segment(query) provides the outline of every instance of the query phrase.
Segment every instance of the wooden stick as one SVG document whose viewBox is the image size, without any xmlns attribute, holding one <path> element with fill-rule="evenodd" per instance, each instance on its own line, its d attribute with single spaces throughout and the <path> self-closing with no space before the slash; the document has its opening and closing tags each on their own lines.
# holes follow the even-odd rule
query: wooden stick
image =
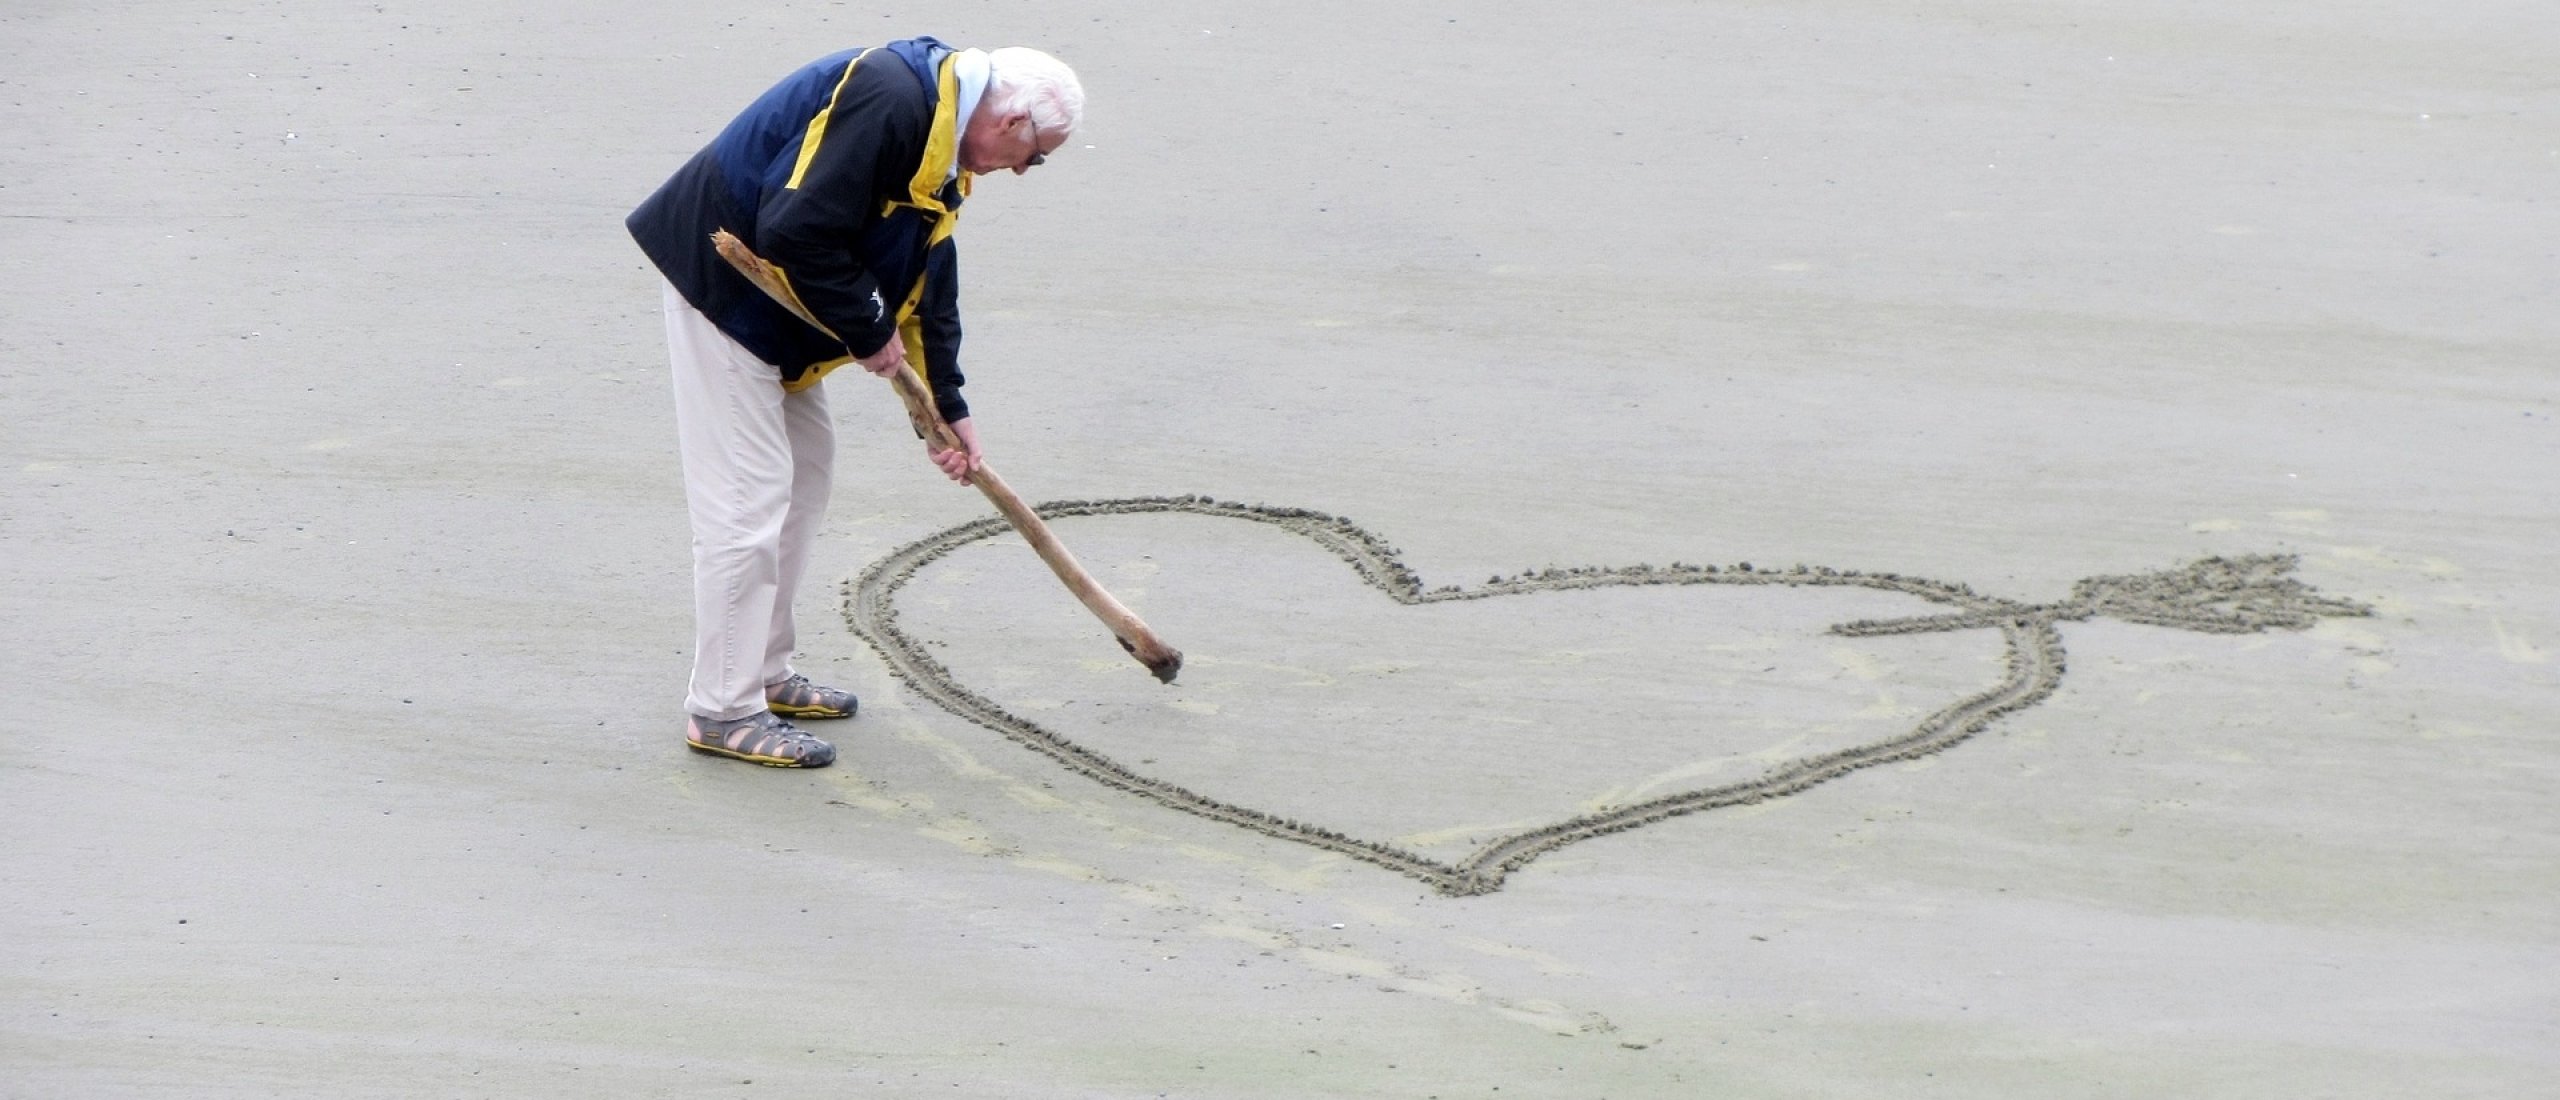
<svg viewBox="0 0 2560 1100">
<path fill-rule="evenodd" d="M 1136 616 L 1089 575 L 1041 519 L 983 462 L 969 477 L 1074 596 L 1110 630 L 1122 648 L 1146 666 L 1160 682 L 1171 683 L 1181 667 L 1181 653 L 1163 642 Z M 734 235 L 722 229 L 711 237 L 720 255 L 762 291 L 797 316 L 831 336 L 837 334 L 805 310 L 775 271 Z M 911 369 L 899 369 L 890 379 L 919 435 L 948 450 L 967 450 L 957 435 L 941 417 L 930 391 Z"/>
</svg>

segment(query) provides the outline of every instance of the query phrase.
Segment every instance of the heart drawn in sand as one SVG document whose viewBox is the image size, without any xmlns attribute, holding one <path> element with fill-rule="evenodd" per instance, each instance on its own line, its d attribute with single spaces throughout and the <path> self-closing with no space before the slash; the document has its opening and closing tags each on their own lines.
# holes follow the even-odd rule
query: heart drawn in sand
<svg viewBox="0 0 2560 1100">
<path fill-rule="evenodd" d="M 988 728 L 1092 780 L 1188 813 L 1349 856 L 1412 876 L 1451 896 L 1496 891 L 1510 872 L 1549 852 L 1582 840 L 1693 813 L 1789 796 L 1865 767 L 1934 754 L 2051 695 L 2065 670 L 2059 623 L 2100 617 L 2218 634 L 2305 629 L 2323 616 L 2369 616 L 2363 604 L 2320 596 L 2289 575 L 2297 562 L 2290 556 L 2212 557 L 2158 573 L 2083 579 L 2060 603 L 2030 604 L 1977 593 L 1966 586 L 1899 575 L 1797 565 L 1781 570 L 1738 565 L 1551 569 L 1460 587 L 1425 588 L 1391 546 L 1349 520 L 1305 510 L 1177 497 L 1047 503 L 1036 508 L 1044 518 L 1174 513 L 1266 524 L 1324 547 L 1390 600 L 1410 606 L 1567 590 L 1676 585 L 1860 588 L 1917 597 L 1948 609 L 1946 614 L 1837 623 L 1829 632 L 1844 638 L 1997 629 L 2006 646 L 2002 680 L 1928 714 L 1905 732 L 1783 763 L 1750 780 L 1704 786 L 1568 817 L 1494 837 L 1463 858 L 1444 860 L 1194 791 L 1102 753 L 962 685 L 921 641 L 900 629 L 895 597 L 920 569 L 960 548 L 1011 531 L 1000 518 L 952 528 L 899 548 L 847 584 L 845 611 L 852 629 L 877 649 L 899 679 L 943 709 Z"/>
</svg>

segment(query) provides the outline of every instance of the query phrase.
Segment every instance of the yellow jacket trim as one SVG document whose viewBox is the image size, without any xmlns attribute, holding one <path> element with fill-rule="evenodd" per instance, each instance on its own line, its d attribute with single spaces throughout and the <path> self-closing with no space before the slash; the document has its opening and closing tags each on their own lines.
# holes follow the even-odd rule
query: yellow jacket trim
<svg viewBox="0 0 2560 1100">
<path fill-rule="evenodd" d="M 833 114 L 844 87 L 849 83 L 854 71 L 862 61 L 875 53 L 876 49 L 866 50 L 847 65 L 827 103 L 810 122 L 805 131 L 793 173 L 785 185 L 786 189 L 798 190 L 823 141 L 829 118 Z"/>
<path fill-rule="evenodd" d="M 797 379 L 784 382 L 782 387 L 788 392 L 799 392 L 810 388 L 820 383 L 826 374 L 839 367 L 855 361 L 852 357 L 847 356 L 826 361 L 813 365 Z"/>
</svg>

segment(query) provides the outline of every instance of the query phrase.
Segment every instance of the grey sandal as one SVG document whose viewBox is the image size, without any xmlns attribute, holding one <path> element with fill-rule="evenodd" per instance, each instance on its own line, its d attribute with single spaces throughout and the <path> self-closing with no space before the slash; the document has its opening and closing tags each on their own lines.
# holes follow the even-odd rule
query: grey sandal
<svg viewBox="0 0 2560 1100">
<path fill-rule="evenodd" d="M 853 693 L 812 683 L 805 675 L 795 674 L 786 679 L 766 686 L 765 691 L 769 707 L 774 713 L 790 718 L 813 719 L 836 719 L 852 717 L 858 708 L 858 701 Z"/>
<path fill-rule="evenodd" d="M 775 767 L 817 768 L 827 766 L 836 758 L 833 746 L 767 711 L 728 721 L 715 721 L 688 714 L 687 743 L 693 750 Z"/>
</svg>

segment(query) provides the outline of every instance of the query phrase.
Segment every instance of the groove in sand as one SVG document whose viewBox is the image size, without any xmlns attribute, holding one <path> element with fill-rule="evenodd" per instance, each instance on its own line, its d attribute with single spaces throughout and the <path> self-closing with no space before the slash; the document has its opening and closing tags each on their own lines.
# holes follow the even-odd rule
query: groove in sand
<svg viewBox="0 0 2560 1100">
<path fill-rule="evenodd" d="M 1857 587 L 1908 594 L 1953 609 L 1947 614 L 1845 623 L 1830 629 L 1845 637 L 1997 628 L 2006 643 L 2005 675 L 1999 683 L 1930 714 L 1900 736 L 1802 759 L 1752 780 L 1697 789 L 1567 819 L 1499 838 L 1451 863 L 1215 798 L 1156 779 L 1003 708 L 958 683 L 918 640 L 900 630 L 893 597 L 922 567 L 962 546 L 1012 530 L 996 518 L 954 527 L 899 548 L 847 583 L 845 611 L 850 627 L 879 651 L 897 680 L 957 716 L 981 724 L 1087 778 L 1191 814 L 1366 861 L 1414 877 L 1451 896 L 1497 891 L 1510 872 L 1567 844 L 1688 814 L 1792 795 L 1863 768 L 1937 753 L 2052 695 L 2066 667 L 2058 623 L 2099 617 L 2217 634 L 2305 629 L 2323 616 L 2369 616 L 2365 605 L 2320 596 L 2289 575 L 2297 561 L 2289 554 L 2210 558 L 2156 574 L 2093 577 L 2076 584 L 2069 600 L 2039 606 L 1978 594 L 1967 586 L 1892 574 L 1795 565 L 1786 569 L 1684 564 L 1552 569 L 1427 590 L 1393 547 L 1349 520 L 1317 512 L 1188 496 L 1053 502 L 1035 506 L 1044 519 L 1176 512 L 1266 524 L 1312 540 L 1340 557 L 1366 582 L 1400 604 L 1415 605 L 1562 590 L 1643 585 L 1756 585 Z"/>
</svg>

